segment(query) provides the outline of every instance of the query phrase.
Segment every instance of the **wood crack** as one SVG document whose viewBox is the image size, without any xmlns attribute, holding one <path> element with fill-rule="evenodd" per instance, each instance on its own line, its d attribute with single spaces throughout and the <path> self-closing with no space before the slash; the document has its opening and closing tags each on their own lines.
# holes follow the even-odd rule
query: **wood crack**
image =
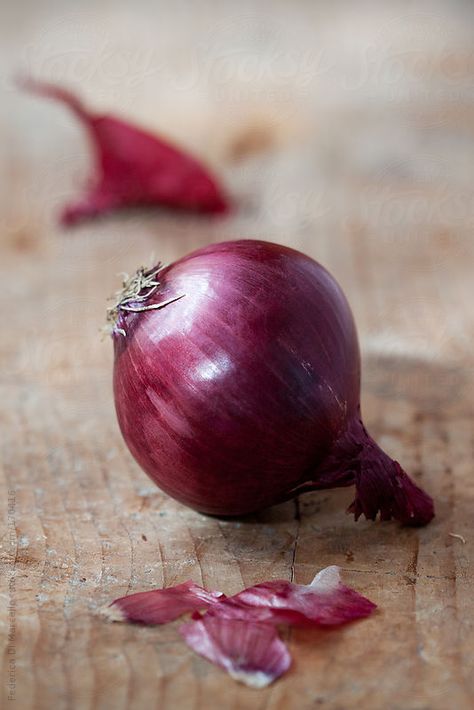
<svg viewBox="0 0 474 710">
<path fill-rule="evenodd" d="M 294 515 L 294 519 L 296 522 L 296 527 L 295 538 L 293 547 L 291 564 L 290 571 L 290 582 L 293 583 L 295 578 L 295 565 L 297 548 L 299 540 L 301 527 L 301 517 L 299 499 L 298 497 L 294 499 L 294 504 L 295 510 Z"/>
</svg>

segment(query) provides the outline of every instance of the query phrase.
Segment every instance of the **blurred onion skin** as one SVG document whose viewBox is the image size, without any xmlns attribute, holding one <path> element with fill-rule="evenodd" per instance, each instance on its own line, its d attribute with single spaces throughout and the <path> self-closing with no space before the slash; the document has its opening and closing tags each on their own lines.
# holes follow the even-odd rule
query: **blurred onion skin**
<svg viewBox="0 0 474 710">
<path fill-rule="evenodd" d="M 120 428 L 134 458 L 163 491 L 190 507 L 208 514 L 231 516 L 254 512 L 307 490 L 355 483 L 354 461 L 363 447 L 360 436 L 376 447 L 359 422 L 360 358 L 356 331 L 349 304 L 335 280 L 322 266 L 301 252 L 266 242 L 243 240 L 207 246 L 172 264 L 160 273 L 160 288 L 149 300 L 156 303 L 184 294 L 181 299 L 161 309 L 138 313 L 120 313 L 117 325 L 127 334 L 113 333 L 115 350 L 114 393 Z M 371 508 L 358 508 L 371 518 Z"/>
</svg>

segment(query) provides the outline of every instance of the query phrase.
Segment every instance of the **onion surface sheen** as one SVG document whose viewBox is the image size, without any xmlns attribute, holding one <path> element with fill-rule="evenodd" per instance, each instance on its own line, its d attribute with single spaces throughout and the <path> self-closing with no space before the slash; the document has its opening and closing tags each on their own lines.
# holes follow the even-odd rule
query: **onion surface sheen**
<svg viewBox="0 0 474 710">
<path fill-rule="evenodd" d="M 432 499 L 411 481 L 402 468 L 378 447 L 363 427 L 360 410 L 360 357 L 355 325 L 347 300 L 333 277 L 312 258 L 289 248 L 261 241 L 241 240 L 207 246 L 162 269 L 138 272 L 142 280 L 127 289 L 114 308 L 114 389 L 116 409 L 121 431 L 134 458 L 163 491 L 190 507 L 213 515 L 234 516 L 250 513 L 308 491 L 356 484 L 356 497 L 349 509 L 357 517 L 397 519 L 406 524 L 423 525 L 434 515 Z"/>
</svg>

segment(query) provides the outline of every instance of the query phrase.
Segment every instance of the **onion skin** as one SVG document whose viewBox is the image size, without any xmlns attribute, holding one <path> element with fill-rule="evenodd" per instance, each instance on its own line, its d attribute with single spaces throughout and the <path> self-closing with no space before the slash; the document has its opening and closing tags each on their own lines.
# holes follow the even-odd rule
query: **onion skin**
<svg viewBox="0 0 474 710">
<path fill-rule="evenodd" d="M 87 130 L 94 153 L 94 167 L 84 194 L 63 209 L 60 220 L 63 226 L 72 226 L 84 220 L 96 217 L 117 208 L 160 205 L 175 209 L 214 214 L 228 211 L 230 204 L 219 183 L 206 167 L 186 152 L 167 141 L 115 116 L 91 112 L 75 94 L 61 86 L 28 78 L 17 81 L 21 87 L 36 94 L 59 101 L 68 107 Z"/>
<path fill-rule="evenodd" d="M 413 526 L 427 523 L 434 516 L 432 500 L 371 440 L 360 419 L 360 356 L 354 320 L 344 294 L 331 275 L 314 260 L 294 250 L 265 242 L 243 240 L 206 246 L 160 271 L 160 286 L 147 301 L 147 305 L 183 297 L 161 309 L 135 313 L 119 311 L 113 335 L 115 353 L 114 390 L 117 415 L 122 434 L 135 459 L 162 490 L 188 506 L 205 513 L 224 516 L 246 515 L 310 490 L 356 484 L 357 495 L 351 509 L 357 519 L 362 512 L 367 518 L 398 519 Z"/>
<path fill-rule="evenodd" d="M 217 603 L 208 604 L 206 615 L 212 617 L 246 620 L 277 625 L 284 624 L 310 628 L 339 626 L 370 615 L 376 608 L 376 604 L 361 595 L 353 589 L 343 584 L 340 577 L 340 568 L 334 565 L 321 570 L 309 585 L 302 585 L 284 580 L 273 580 L 252 586 L 232 596 L 218 599 Z"/>
<path fill-rule="evenodd" d="M 164 624 L 173 621 L 186 613 L 199 611 L 208 608 L 226 597 L 222 592 L 214 591 L 207 591 L 190 580 L 170 588 L 149 590 L 128 595 L 114 600 L 111 605 L 101 610 L 102 615 L 112 621 L 125 621 L 147 625 L 155 625 Z"/>
</svg>

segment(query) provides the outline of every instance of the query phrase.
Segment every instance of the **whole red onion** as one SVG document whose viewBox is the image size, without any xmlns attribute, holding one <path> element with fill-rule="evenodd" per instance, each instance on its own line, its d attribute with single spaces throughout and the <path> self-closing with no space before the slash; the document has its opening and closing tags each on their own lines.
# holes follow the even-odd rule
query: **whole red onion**
<svg viewBox="0 0 474 710">
<path fill-rule="evenodd" d="M 369 519 L 394 517 L 406 524 L 425 525 L 434 515 L 432 499 L 413 483 L 401 467 L 379 448 L 362 425 L 360 410 L 360 358 L 356 331 L 350 308 L 338 284 L 324 268 L 306 255 L 279 245 L 259 241 L 245 240 L 209 245 L 164 268 L 138 272 L 126 285 L 111 313 L 115 351 L 114 386 L 116 409 L 121 431 L 135 459 L 162 490 L 183 503 L 202 512 L 220 515 L 239 515 L 253 512 L 310 490 L 356 485 L 356 497 L 350 508 L 357 519 L 362 513 Z"/>
</svg>

